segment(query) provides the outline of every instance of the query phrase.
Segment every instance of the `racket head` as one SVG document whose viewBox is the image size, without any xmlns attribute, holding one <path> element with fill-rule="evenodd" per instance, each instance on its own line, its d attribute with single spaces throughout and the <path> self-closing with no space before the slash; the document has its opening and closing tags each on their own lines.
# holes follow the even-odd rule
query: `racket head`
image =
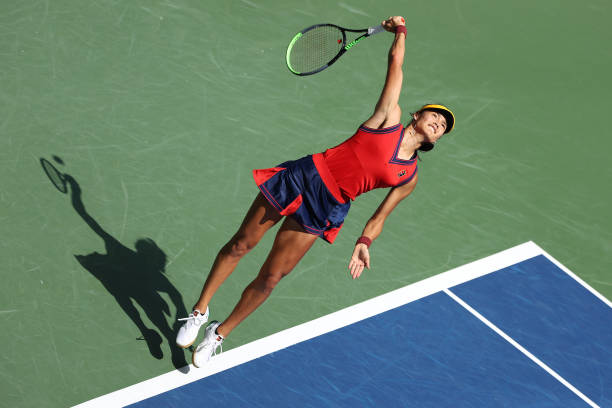
<svg viewBox="0 0 612 408">
<path fill-rule="evenodd" d="M 45 159 L 41 157 L 40 162 L 42 167 L 48 177 L 53 184 L 59 191 L 63 193 L 67 193 L 67 188 L 66 181 L 62 174 L 58 171 L 52 163 Z"/>
<path fill-rule="evenodd" d="M 306 28 L 295 35 L 287 49 L 286 58 L 287 66 L 292 73 L 302 76 L 314 74 L 326 68 L 334 62 L 345 52 L 346 40 L 345 30 L 340 27 L 333 24 L 318 24 Z"/>
</svg>

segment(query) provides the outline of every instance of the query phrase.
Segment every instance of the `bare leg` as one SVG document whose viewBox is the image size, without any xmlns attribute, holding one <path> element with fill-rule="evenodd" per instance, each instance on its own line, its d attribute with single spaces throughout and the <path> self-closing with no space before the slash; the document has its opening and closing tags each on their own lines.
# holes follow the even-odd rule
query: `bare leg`
<svg viewBox="0 0 612 408">
<path fill-rule="evenodd" d="M 279 221 L 282 217 L 279 213 L 265 198 L 260 192 L 255 199 L 244 220 L 238 231 L 220 251 L 216 258 L 202 290 L 200 297 L 194 308 L 204 312 L 212 297 L 219 287 L 234 270 L 241 258 L 253 248 L 260 240 L 267 231 Z"/>
<path fill-rule="evenodd" d="M 317 236 L 307 233 L 294 219 L 287 217 L 277 234 L 272 248 L 256 279 L 251 282 L 244 291 L 241 298 L 228 318 L 218 327 L 217 332 L 225 337 L 250 314 L 266 300 L 278 282 L 292 270 L 316 241 Z"/>
</svg>

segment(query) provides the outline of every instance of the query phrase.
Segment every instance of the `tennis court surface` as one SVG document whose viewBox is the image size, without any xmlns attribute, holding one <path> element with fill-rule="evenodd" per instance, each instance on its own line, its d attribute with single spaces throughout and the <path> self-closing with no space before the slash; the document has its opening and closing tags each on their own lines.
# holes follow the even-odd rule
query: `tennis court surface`
<svg viewBox="0 0 612 408">
<path fill-rule="evenodd" d="M 100 407 L 130 405 L 137 407 L 241 406 L 407 406 L 426 407 L 449 406 L 461 407 L 516 406 L 559 407 L 612 406 L 612 303 L 593 289 L 535 244 L 529 242 L 226 352 L 214 357 L 209 367 L 191 370 L 186 374 L 174 371 L 84 403 L 79 407 Z"/>
</svg>

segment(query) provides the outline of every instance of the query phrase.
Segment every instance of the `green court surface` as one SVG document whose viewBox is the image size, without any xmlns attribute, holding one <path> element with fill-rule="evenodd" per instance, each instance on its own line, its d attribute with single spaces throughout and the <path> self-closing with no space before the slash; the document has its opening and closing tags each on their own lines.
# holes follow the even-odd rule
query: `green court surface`
<svg viewBox="0 0 612 408">
<path fill-rule="evenodd" d="M 356 238 L 386 192 L 379 189 L 357 199 L 335 244 L 318 243 L 264 304 L 223 345 L 227 350 L 532 239 L 607 298 L 612 298 L 612 245 L 610 131 L 612 52 L 610 48 L 612 5 L 609 1 L 412 1 L 208 1 L 166 0 L 58 1 L 4 0 L 0 5 L 0 255 L 1 259 L 0 334 L 2 341 L 0 407 L 68 407 L 186 365 L 191 353 L 171 349 L 173 322 L 192 306 L 217 251 L 235 231 L 257 191 L 250 169 L 267 167 L 328 148 L 347 138 L 371 113 L 383 83 L 391 34 L 384 33 L 361 42 L 329 69 L 310 77 L 294 77 L 285 66 L 285 48 L 297 30 L 324 21 L 354 28 L 368 27 L 395 13 L 408 19 L 408 37 L 401 104 L 406 124 L 410 113 L 426 102 L 441 102 L 453 107 L 458 121 L 454 132 L 444 137 L 433 152 L 421 155 L 418 189 L 395 210 L 372 249 L 372 270 L 354 282 L 345 270 Z M 274 237 L 272 231 L 240 265 L 211 303 L 212 319 L 224 319 L 260 266 Z M 40 157 L 52 161 L 59 170 L 72 176 L 82 193 L 80 200 L 56 190 L 40 167 Z M 137 325 L 139 315 L 145 327 L 159 333 L 163 358 L 153 357 Z M 166 259 L 164 275 L 153 265 Z"/>
</svg>

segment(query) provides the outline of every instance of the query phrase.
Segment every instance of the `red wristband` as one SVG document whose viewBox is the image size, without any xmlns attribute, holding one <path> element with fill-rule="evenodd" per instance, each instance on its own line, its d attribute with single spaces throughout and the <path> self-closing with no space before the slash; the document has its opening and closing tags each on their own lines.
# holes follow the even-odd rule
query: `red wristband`
<svg viewBox="0 0 612 408">
<path fill-rule="evenodd" d="M 396 34 L 400 33 L 404 33 L 404 35 L 407 35 L 407 30 L 405 26 L 406 25 L 395 26 L 395 32 Z"/>
<path fill-rule="evenodd" d="M 356 242 L 356 245 L 362 243 L 366 245 L 369 248 L 372 243 L 372 240 L 369 238 L 365 236 L 361 236 Z"/>
</svg>

